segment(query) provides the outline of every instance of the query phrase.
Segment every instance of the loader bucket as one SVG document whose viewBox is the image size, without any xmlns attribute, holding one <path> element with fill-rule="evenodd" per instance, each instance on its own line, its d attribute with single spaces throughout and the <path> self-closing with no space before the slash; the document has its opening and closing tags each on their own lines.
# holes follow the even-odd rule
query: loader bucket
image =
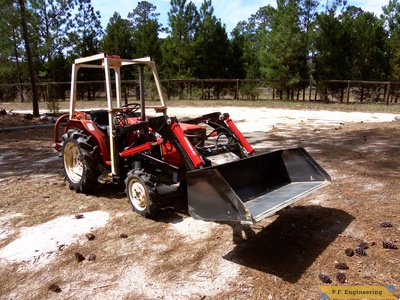
<svg viewBox="0 0 400 300">
<path fill-rule="evenodd" d="M 215 221 L 240 222 L 244 224 L 254 223 L 272 215 L 281 209 L 299 200 L 303 197 L 331 183 L 331 178 L 303 148 L 295 148 L 276 151 L 246 158 L 237 161 L 187 172 L 189 213 L 193 218 L 202 220 Z"/>
</svg>

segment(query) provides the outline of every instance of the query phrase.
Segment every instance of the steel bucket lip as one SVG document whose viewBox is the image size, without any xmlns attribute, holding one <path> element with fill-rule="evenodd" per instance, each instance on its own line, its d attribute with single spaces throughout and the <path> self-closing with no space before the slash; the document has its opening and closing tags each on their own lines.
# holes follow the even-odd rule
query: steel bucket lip
<svg viewBox="0 0 400 300">
<path fill-rule="evenodd" d="M 326 181 L 302 182 L 294 182 L 272 191 L 261 196 L 246 202 L 244 204 L 251 214 L 255 222 L 261 221 L 263 219 L 273 215 L 280 210 L 300 200 L 318 190 L 330 184 L 330 181 L 324 180 Z M 264 206 L 260 213 L 258 208 L 252 204 L 260 200 L 263 202 Z M 285 191 L 285 199 L 287 200 L 282 201 L 276 200 L 280 197 L 276 195 L 283 192 L 281 191 Z M 267 201 L 274 196 L 275 198 L 274 205 L 269 205 L 269 209 L 266 209 L 265 204 L 271 204 Z M 290 193 L 290 189 L 298 190 L 291 196 L 289 198 L 286 194 Z"/>
</svg>

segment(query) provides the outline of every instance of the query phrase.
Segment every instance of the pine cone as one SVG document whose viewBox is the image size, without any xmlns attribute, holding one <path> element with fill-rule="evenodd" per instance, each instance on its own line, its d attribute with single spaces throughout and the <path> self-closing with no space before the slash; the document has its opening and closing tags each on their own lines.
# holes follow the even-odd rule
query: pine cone
<svg viewBox="0 0 400 300">
<path fill-rule="evenodd" d="M 336 278 L 339 283 L 345 283 L 346 281 L 346 277 L 345 273 L 341 272 L 339 272 L 336 274 Z"/>
<path fill-rule="evenodd" d="M 395 243 L 388 241 L 383 241 L 382 244 L 383 244 L 383 248 L 388 249 L 398 249 L 398 247 Z"/>
<path fill-rule="evenodd" d="M 95 239 L 95 235 L 92 233 L 87 233 L 86 236 L 88 240 L 94 240 Z"/>
<path fill-rule="evenodd" d="M 332 282 L 329 276 L 322 273 L 321 273 L 318 275 L 320 280 L 324 283 L 328 284 Z"/>
<path fill-rule="evenodd" d="M 79 213 L 75 214 L 75 216 L 76 219 L 80 219 L 84 218 L 83 214 L 82 213 Z"/>
<path fill-rule="evenodd" d="M 51 284 L 48 289 L 51 291 L 58 293 L 60 293 L 62 291 L 60 287 L 56 284 Z"/>
<path fill-rule="evenodd" d="M 345 254 L 350 257 L 352 257 L 354 254 L 354 250 L 350 248 L 348 248 L 345 250 Z"/>
<path fill-rule="evenodd" d="M 124 233 L 121 233 L 120 236 L 120 238 L 128 238 L 128 235 Z"/>
<path fill-rule="evenodd" d="M 365 250 L 369 248 L 369 246 L 368 242 L 361 242 L 359 245 L 359 247 Z"/>
<path fill-rule="evenodd" d="M 337 262 L 336 264 L 335 262 L 335 266 L 337 269 L 346 270 L 344 269 L 349 269 L 348 265 L 346 263 L 342 262 Z"/>
<path fill-rule="evenodd" d="M 391 227 L 393 227 L 390 221 L 383 221 L 380 223 L 380 227 L 386 228 Z"/>
<path fill-rule="evenodd" d="M 80 262 L 84 260 L 85 260 L 85 258 L 81 253 L 77 252 L 76 251 L 75 256 L 76 260 L 79 262 Z"/>
<path fill-rule="evenodd" d="M 358 246 L 355 250 L 355 253 L 361 256 L 366 256 L 367 254 L 363 248 L 359 247 Z"/>
</svg>

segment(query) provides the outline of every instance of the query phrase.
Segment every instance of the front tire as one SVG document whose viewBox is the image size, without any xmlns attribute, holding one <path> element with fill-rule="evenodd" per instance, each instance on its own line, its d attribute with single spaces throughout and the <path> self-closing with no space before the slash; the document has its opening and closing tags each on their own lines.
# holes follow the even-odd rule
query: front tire
<svg viewBox="0 0 400 300">
<path fill-rule="evenodd" d="M 150 181 L 151 177 L 150 175 L 142 172 L 136 171 L 131 171 L 125 180 L 126 190 L 127 197 L 129 202 L 132 206 L 134 211 L 139 214 L 145 217 L 149 217 L 154 215 L 157 210 L 157 196 L 156 189 L 153 183 Z"/>
<path fill-rule="evenodd" d="M 100 173 L 98 166 L 98 163 L 94 157 L 95 150 L 97 149 L 90 144 L 88 136 L 83 133 L 83 132 L 75 130 L 71 130 L 63 135 L 62 159 L 65 176 L 70 186 L 70 188 L 79 192 L 90 192 L 97 186 Z"/>
</svg>

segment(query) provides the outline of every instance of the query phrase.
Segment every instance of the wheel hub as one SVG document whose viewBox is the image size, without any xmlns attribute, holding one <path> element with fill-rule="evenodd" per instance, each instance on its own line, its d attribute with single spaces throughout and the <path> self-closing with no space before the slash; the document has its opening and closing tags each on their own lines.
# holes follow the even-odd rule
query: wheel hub
<svg viewBox="0 0 400 300">
<path fill-rule="evenodd" d="M 146 207 L 146 193 L 144 187 L 138 182 L 134 182 L 131 187 L 131 191 L 132 199 L 134 202 L 133 204 L 137 207 L 142 209 Z"/>
<path fill-rule="evenodd" d="M 64 162 L 65 170 L 68 174 L 68 176 L 71 180 L 75 182 L 79 182 L 83 176 L 83 172 L 84 168 L 83 167 L 82 156 L 79 149 L 77 145 L 73 143 L 69 143 L 64 147 L 66 147 L 64 153 Z"/>
</svg>

